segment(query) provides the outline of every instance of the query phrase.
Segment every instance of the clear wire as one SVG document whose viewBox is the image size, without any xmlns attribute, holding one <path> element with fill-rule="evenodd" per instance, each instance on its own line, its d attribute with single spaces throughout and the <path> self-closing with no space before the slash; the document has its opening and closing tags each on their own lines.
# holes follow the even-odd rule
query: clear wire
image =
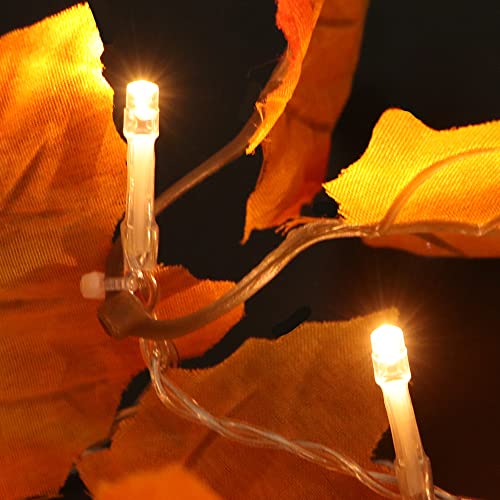
<svg viewBox="0 0 500 500">
<path fill-rule="evenodd" d="M 251 139 L 262 122 L 262 118 L 256 110 L 251 116 L 237 136 L 201 164 L 180 179 L 160 194 L 155 201 L 155 214 L 158 215 L 186 193 L 233 161 L 245 154 L 245 151 Z"/>
<path fill-rule="evenodd" d="M 230 311 L 250 298 L 281 272 L 285 266 L 304 250 L 320 242 L 333 239 L 358 237 L 365 238 L 381 236 L 377 225 L 347 225 L 336 219 L 319 219 L 314 222 L 310 222 L 291 231 L 283 242 L 266 256 L 262 261 L 225 294 L 212 303 L 187 316 L 166 320 L 158 320 L 152 333 L 145 332 L 145 336 L 159 340 L 179 337 L 205 326 Z M 432 226 L 434 232 L 453 232 L 471 236 L 481 236 L 494 229 L 460 223 L 446 222 L 435 222 Z M 400 224 L 385 229 L 384 235 L 425 233 L 429 230 L 429 224 L 420 223 Z"/>
<path fill-rule="evenodd" d="M 216 417 L 202 407 L 192 398 L 183 391 L 167 376 L 168 368 L 174 366 L 176 361 L 170 358 L 175 352 L 175 348 L 171 348 L 167 342 L 162 343 L 150 342 L 141 339 L 142 350 L 149 367 L 153 386 L 159 398 L 165 406 L 183 418 L 199 423 L 224 437 L 249 446 L 278 449 L 285 451 L 316 464 L 326 469 L 354 477 L 371 490 L 386 498 L 400 498 L 399 494 L 385 485 L 397 486 L 396 478 L 392 475 L 373 471 L 367 471 L 350 458 L 324 445 L 304 440 L 290 440 L 279 434 L 242 422 L 222 417 Z M 435 486 L 435 494 L 437 499 L 456 500 L 460 498 L 449 493 Z"/>
<path fill-rule="evenodd" d="M 461 251 L 436 237 L 436 233 L 456 233 L 472 237 L 479 237 L 489 234 L 499 233 L 500 215 L 481 226 L 444 221 L 433 221 L 394 225 L 398 215 L 417 189 L 432 178 L 435 174 L 459 161 L 469 158 L 492 154 L 500 151 L 499 147 L 473 149 L 435 162 L 415 176 L 400 193 L 393 202 L 380 222 L 372 225 L 347 225 L 340 219 L 318 219 L 292 230 L 281 244 L 271 252 L 233 288 L 213 303 L 187 316 L 170 320 L 159 321 L 154 333 L 148 338 L 169 339 L 184 335 L 208 324 L 249 299 L 276 276 L 282 269 L 302 251 L 319 242 L 333 239 L 358 237 L 365 238 L 394 235 L 413 234 L 422 237 L 429 233 L 433 235 L 432 244 L 439 244 L 453 255 L 464 257 Z M 247 145 L 261 122 L 260 116 L 255 112 L 241 131 L 232 141 L 195 169 L 176 182 L 155 200 L 155 214 L 159 214 L 184 194 L 207 178 L 244 153 Z"/>
<path fill-rule="evenodd" d="M 446 166 L 470 156 L 477 156 L 497 152 L 499 147 L 474 150 L 437 162 L 421 173 L 401 192 L 380 222 L 375 225 L 347 225 L 338 219 L 320 219 L 291 231 L 283 243 L 271 253 L 233 288 L 219 299 L 208 306 L 184 317 L 166 321 L 158 321 L 159 333 L 157 328 L 154 338 L 163 340 L 184 335 L 211 322 L 250 298 L 277 275 L 292 260 L 302 251 L 319 242 L 339 238 L 363 237 L 367 238 L 393 234 L 420 234 L 446 232 L 454 232 L 469 236 L 480 236 L 497 231 L 500 223 L 500 216 L 480 227 L 467 224 L 436 221 L 425 223 L 392 226 L 400 211 L 417 188 Z M 388 498 L 399 498 L 399 494 L 385 486 L 397 486 L 395 475 L 366 470 L 349 458 L 324 445 L 302 440 L 290 440 L 276 433 L 223 417 L 218 418 L 206 410 L 174 384 L 165 374 L 173 363 L 171 354 L 175 351 L 170 342 L 148 342 L 141 338 L 142 351 L 149 367 L 153 385 L 158 396 L 165 406 L 184 418 L 200 423 L 222 436 L 250 446 L 267 447 L 284 450 L 332 471 L 350 475 L 378 494 Z M 260 123 L 260 118 L 255 112 L 237 137 L 205 162 L 165 191 L 155 202 L 157 215 L 189 190 L 244 153 L 250 139 Z M 437 499 L 456 500 L 461 499 L 435 486 L 434 492 Z M 461 255 L 459 249 L 444 245 L 452 254 Z"/>
</svg>

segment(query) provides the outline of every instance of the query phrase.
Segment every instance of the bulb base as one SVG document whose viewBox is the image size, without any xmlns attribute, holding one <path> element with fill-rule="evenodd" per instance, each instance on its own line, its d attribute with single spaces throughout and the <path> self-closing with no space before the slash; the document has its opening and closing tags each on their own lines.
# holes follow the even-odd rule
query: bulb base
<svg viewBox="0 0 500 500">
<path fill-rule="evenodd" d="M 409 468 L 399 461 L 395 460 L 395 470 L 401 497 L 405 500 L 431 500 L 435 499 L 431 465 L 429 458 L 424 453 L 421 458 L 421 462 L 418 467 Z"/>
</svg>

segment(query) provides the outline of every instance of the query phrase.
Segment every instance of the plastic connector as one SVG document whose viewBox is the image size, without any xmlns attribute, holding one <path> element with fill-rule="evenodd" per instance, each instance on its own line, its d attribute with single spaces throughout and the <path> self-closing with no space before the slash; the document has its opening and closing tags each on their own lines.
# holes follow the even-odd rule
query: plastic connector
<svg viewBox="0 0 500 500">
<path fill-rule="evenodd" d="M 104 283 L 105 277 L 104 273 L 95 271 L 83 275 L 80 281 L 80 290 L 83 297 L 87 299 L 96 300 L 104 300 L 106 291 Z"/>
<path fill-rule="evenodd" d="M 80 290 L 83 297 L 87 299 L 96 300 L 104 300 L 106 292 L 128 291 L 132 293 L 136 291 L 138 287 L 138 280 L 136 276 L 132 274 L 124 277 L 106 277 L 104 273 L 96 271 L 93 271 L 82 276 L 80 283 Z"/>
</svg>

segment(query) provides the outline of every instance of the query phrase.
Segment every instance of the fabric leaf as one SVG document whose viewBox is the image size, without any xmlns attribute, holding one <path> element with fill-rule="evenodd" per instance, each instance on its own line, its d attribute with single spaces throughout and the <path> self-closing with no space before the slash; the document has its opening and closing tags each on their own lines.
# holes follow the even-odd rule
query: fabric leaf
<svg viewBox="0 0 500 500">
<path fill-rule="evenodd" d="M 30 27 L 9 33 L 0 39 L 0 170 L 0 352 L 0 498 L 16 498 L 57 493 L 76 459 L 85 449 L 108 436 L 123 390 L 133 375 L 145 367 L 135 340 L 117 342 L 106 335 L 97 320 L 97 302 L 83 300 L 78 289 L 82 273 L 104 269 L 115 226 L 124 210 L 126 174 L 126 146 L 117 133 L 112 118 L 113 92 L 103 77 L 100 58 L 103 48 L 89 5 L 78 5 Z M 167 287 L 163 292 L 160 314 L 183 315 L 199 304 L 205 304 L 230 287 L 230 283 L 197 282 L 189 273 L 165 268 L 159 278 L 166 282 L 174 280 L 179 290 Z M 208 335 L 206 330 L 195 333 L 179 342 L 180 353 L 200 354 L 224 334 L 243 312 L 241 308 L 218 322 L 208 339 L 198 340 L 198 335 Z"/>
<path fill-rule="evenodd" d="M 243 241 L 247 240 L 252 230 L 275 226 L 300 213 L 301 206 L 310 201 L 320 188 L 325 176 L 330 150 L 330 135 L 350 92 L 352 77 L 356 66 L 368 0 L 347 1 L 343 0 L 303 1 L 279 0 L 276 25 L 283 31 L 288 42 L 288 49 L 258 101 L 257 108 L 263 119 L 246 152 L 253 151 L 263 138 L 264 161 L 257 185 L 247 203 L 247 214 Z"/>
<path fill-rule="evenodd" d="M 102 76 L 100 58 L 102 46 L 90 9 L 80 5 L 25 29 L 15 31 L 0 38 L 0 80 L 2 87 L 0 102 L 1 129 L 0 134 L 0 204 L 1 208 L 0 257 L 0 380 L 0 498 L 15 498 L 56 493 L 64 481 L 76 457 L 88 446 L 105 437 L 111 425 L 123 389 L 142 364 L 135 341 L 128 341 L 118 345 L 104 335 L 96 319 L 96 304 L 82 299 L 79 290 L 79 280 L 84 271 L 101 268 L 109 250 L 114 227 L 123 210 L 123 199 L 125 192 L 124 159 L 126 152 L 112 121 L 112 91 Z"/>
<path fill-rule="evenodd" d="M 198 280 L 185 269 L 180 266 L 161 267 L 156 277 L 159 285 L 159 303 L 155 311 L 158 319 L 170 319 L 189 314 L 213 302 L 234 286 L 234 282 L 224 281 Z M 181 359 L 185 359 L 203 355 L 206 351 L 212 347 L 242 318 L 244 311 L 244 306 L 240 305 L 221 317 L 200 329 L 173 340 Z"/>
<path fill-rule="evenodd" d="M 144 499 L 151 500 L 217 500 L 221 498 L 214 493 L 194 475 L 181 467 L 173 465 L 165 467 L 163 469 L 144 472 L 136 472 L 117 482 L 100 484 L 94 500 L 123 500 L 127 499 L 134 500 Z"/>
<path fill-rule="evenodd" d="M 429 128 L 406 111 L 392 109 L 385 112 L 375 126 L 370 144 L 362 157 L 337 178 L 324 185 L 326 192 L 340 204 L 340 212 L 346 224 L 372 226 L 377 233 L 373 238 L 365 238 L 365 242 L 374 246 L 388 246 L 405 249 L 423 255 L 485 257 L 499 257 L 500 251 L 500 121 L 440 131 Z"/>
<path fill-rule="evenodd" d="M 214 415 L 223 415 L 281 433 L 289 438 L 306 439 L 323 443 L 349 456 L 370 469 L 376 468 L 369 460 L 371 452 L 387 424 L 381 393 L 373 378 L 369 334 L 379 323 L 396 320 L 397 311 L 391 310 L 341 323 L 306 323 L 276 341 L 249 339 L 235 354 L 214 368 L 193 371 L 178 369 L 169 371 L 170 378 Z M 83 458 L 77 466 L 84 481 L 93 492 L 101 481 L 118 480 L 132 472 L 179 462 L 200 477 L 224 498 L 248 499 L 253 498 L 371 498 L 370 491 L 356 481 L 303 461 L 284 452 L 248 447 L 220 437 L 202 426 L 180 418 L 162 405 L 151 389 L 143 398 L 134 419 L 122 422 L 115 435 L 110 449 Z"/>
</svg>

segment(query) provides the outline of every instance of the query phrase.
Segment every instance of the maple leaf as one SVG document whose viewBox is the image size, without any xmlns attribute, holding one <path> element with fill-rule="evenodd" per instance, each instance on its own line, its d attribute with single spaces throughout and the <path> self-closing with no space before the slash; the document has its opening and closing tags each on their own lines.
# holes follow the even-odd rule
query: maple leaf
<svg viewBox="0 0 500 500">
<path fill-rule="evenodd" d="M 264 161 L 256 187 L 248 200 L 244 236 L 244 242 L 254 229 L 262 229 L 278 225 L 299 214 L 302 206 L 310 201 L 320 188 L 325 176 L 330 150 L 330 135 L 348 97 L 360 47 L 368 1 L 358 0 L 347 2 L 340 0 L 332 0 L 309 2 L 309 0 L 291 1 L 279 0 L 277 15 L 277 26 L 282 29 L 288 41 L 288 49 L 256 104 L 257 109 L 262 118 L 262 122 L 248 144 L 247 153 L 253 151 L 262 140 Z"/>
<path fill-rule="evenodd" d="M 390 310 L 347 322 L 333 323 L 306 323 L 278 340 L 251 339 L 220 365 L 206 370 L 171 369 L 167 375 L 180 387 L 216 415 L 222 415 L 280 433 L 290 439 L 305 439 L 323 443 L 356 460 L 364 467 L 375 468 L 369 459 L 372 450 L 387 424 L 382 397 L 374 381 L 370 355 L 371 350 L 369 336 L 371 330 L 382 322 L 394 320 L 397 315 L 396 311 Z M 120 479 L 137 470 L 150 470 L 177 461 L 195 473 L 225 498 L 272 498 L 278 494 L 285 498 L 325 498 L 335 491 L 336 498 L 370 498 L 370 492 L 355 480 L 323 469 L 281 451 L 246 447 L 219 436 L 196 422 L 184 419 L 163 406 L 155 393 L 151 389 L 142 399 L 134 419 L 121 422 L 114 436 L 111 448 L 82 458 L 78 466 L 81 476 L 91 491 L 95 491 L 101 481 Z"/>
<path fill-rule="evenodd" d="M 132 376 L 145 367 L 135 340 L 116 342 L 104 333 L 97 319 L 97 304 L 81 297 L 78 284 L 83 273 L 104 268 L 116 224 L 124 210 L 126 175 L 126 147 L 116 131 L 112 120 L 113 92 L 103 77 L 100 59 L 103 48 L 90 8 L 86 4 L 76 6 L 30 27 L 7 34 L 0 39 L 0 116 L 2 123 L 0 134 L 0 221 L 2 228 L 0 235 L 0 308 L 1 318 L 0 341 L 0 498 L 13 498 L 57 493 L 78 455 L 108 435 L 123 391 Z M 162 316 L 180 315 L 213 300 L 233 284 L 199 281 L 180 268 L 165 268 L 159 273 L 160 285 L 164 288 L 159 310 Z M 213 326 L 208 335 L 206 329 L 183 339 L 178 346 L 181 355 L 199 355 L 212 345 L 240 318 L 243 311 L 241 307 Z M 163 286 L 173 278 L 178 288 Z"/>
<path fill-rule="evenodd" d="M 375 246 L 388 246 L 405 249 L 422 255 L 441 256 L 498 257 L 500 253 L 500 121 L 440 131 L 432 130 L 406 111 L 391 109 L 384 113 L 375 127 L 367 149 L 360 159 L 347 169 L 342 171 L 339 177 L 325 184 L 325 191 L 340 204 L 339 213 L 344 217 L 343 226 L 364 226 L 365 243 Z"/>
<path fill-rule="evenodd" d="M 7 228 L 0 233 L 0 270 L 2 326 L 0 334 L 0 376 L 3 381 L 0 387 L 0 497 L 7 498 L 55 493 L 62 484 L 78 454 L 106 435 L 111 424 L 123 389 L 131 377 L 142 365 L 135 342 L 128 341 L 118 346 L 103 334 L 96 319 L 96 304 L 82 300 L 77 284 L 83 271 L 101 266 L 110 247 L 110 236 L 122 211 L 125 182 L 122 172 L 125 147 L 115 130 L 111 115 L 113 93 L 102 76 L 99 58 L 103 48 L 88 6 L 77 6 L 27 29 L 11 32 L 0 39 L 0 80 L 2 84 L 0 158 L 2 173 L 0 196 L 2 227 Z"/>
<path fill-rule="evenodd" d="M 178 465 L 170 465 L 158 470 L 143 472 L 135 472 L 116 482 L 100 484 L 95 496 L 95 500 L 123 500 L 124 498 L 135 499 L 162 500 L 220 500 L 220 497 L 213 492 L 194 475 Z"/>
<path fill-rule="evenodd" d="M 245 153 L 251 154 L 262 142 L 264 161 L 256 187 L 248 200 L 243 242 L 247 240 L 253 230 L 267 228 L 281 224 L 291 217 L 299 214 L 301 206 L 310 201 L 320 188 L 325 176 L 330 148 L 330 134 L 350 92 L 352 79 L 358 57 L 368 0 L 277 0 L 276 24 L 283 32 L 288 42 L 288 47 L 260 95 L 254 112 L 238 135 L 221 149 L 159 195 L 154 206 L 158 214 L 196 185 Z"/>
</svg>

